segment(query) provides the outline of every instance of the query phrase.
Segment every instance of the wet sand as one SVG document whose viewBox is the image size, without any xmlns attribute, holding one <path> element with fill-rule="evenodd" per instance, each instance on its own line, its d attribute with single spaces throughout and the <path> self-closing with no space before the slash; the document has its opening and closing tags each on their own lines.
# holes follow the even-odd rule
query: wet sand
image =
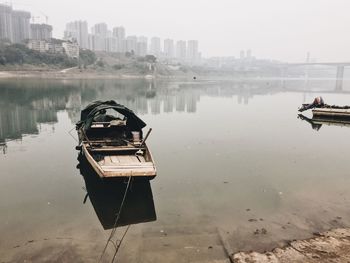
<svg viewBox="0 0 350 263">
<path fill-rule="evenodd" d="M 270 251 L 260 253 L 255 251 L 247 252 L 234 252 L 222 230 L 210 227 L 202 228 L 192 227 L 173 227 L 163 228 L 155 227 L 143 230 L 136 226 L 122 244 L 117 257 L 117 262 L 143 262 L 150 263 L 171 262 L 178 263 L 187 262 L 228 263 L 232 262 L 239 263 L 253 263 L 308 262 L 312 263 L 321 262 L 348 262 L 350 258 L 350 228 L 340 228 L 320 233 L 314 233 L 314 238 L 290 241 L 286 246 L 275 248 Z M 88 240 L 70 237 L 57 237 L 32 240 L 28 240 L 9 249 L 7 254 L 2 256 L 1 263 L 20 262 L 99 262 L 105 243 L 102 239 Z M 114 250 L 113 245 L 110 245 L 103 256 L 101 262 L 109 262 L 113 258 Z M 117 235 L 121 235 L 124 230 L 120 229 Z"/>
</svg>

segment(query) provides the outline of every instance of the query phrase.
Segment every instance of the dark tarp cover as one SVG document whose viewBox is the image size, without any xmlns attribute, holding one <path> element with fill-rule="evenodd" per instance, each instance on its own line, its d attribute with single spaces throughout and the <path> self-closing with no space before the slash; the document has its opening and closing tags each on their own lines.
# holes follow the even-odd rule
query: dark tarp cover
<svg viewBox="0 0 350 263">
<path fill-rule="evenodd" d="M 78 129 L 83 126 L 85 130 L 89 129 L 93 121 L 94 117 L 98 116 L 102 110 L 113 109 L 123 115 L 127 118 L 127 126 L 132 130 L 142 130 L 146 125 L 140 118 L 135 115 L 133 111 L 120 104 L 116 103 L 113 99 L 109 101 L 96 101 L 89 104 L 86 108 L 81 111 L 81 119 L 76 125 Z"/>
</svg>

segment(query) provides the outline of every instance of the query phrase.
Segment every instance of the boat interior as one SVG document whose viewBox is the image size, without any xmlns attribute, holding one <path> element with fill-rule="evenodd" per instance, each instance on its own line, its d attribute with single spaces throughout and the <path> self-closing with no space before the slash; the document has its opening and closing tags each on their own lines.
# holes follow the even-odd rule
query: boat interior
<svg viewBox="0 0 350 263">
<path fill-rule="evenodd" d="M 142 169 L 149 173 L 154 169 L 152 158 L 146 145 L 142 143 L 142 131 L 130 131 L 126 124 L 126 121 L 118 118 L 110 121 L 94 121 L 91 126 L 86 132 L 86 137 L 85 144 L 87 149 L 92 157 L 104 171 L 111 172 L 118 172 L 122 167 L 125 172 L 128 170 Z"/>
</svg>

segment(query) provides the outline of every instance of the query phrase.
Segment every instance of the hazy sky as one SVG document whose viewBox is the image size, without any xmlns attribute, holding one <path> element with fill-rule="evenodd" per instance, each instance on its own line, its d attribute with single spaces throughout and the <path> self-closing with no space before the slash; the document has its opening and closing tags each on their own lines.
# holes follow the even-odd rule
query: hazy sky
<svg viewBox="0 0 350 263">
<path fill-rule="evenodd" d="M 321 61 L 350 61 L 350 0 L 208 0 L 204 1 L 176 0 L 71 0 L 19 0 L 13 2 L 14 7 L 31 11 L 36 15 L 41 15 L 41 11 L 49 16 L 49 23 L 54 25 L 54 37 L 62 37 L 66 22 L 78 19 L 87 20 L 90 28 L 93 24 L 100 22 L 106 22 L 110 27 L 122 25 L 126 28 L 127 35 L 144 35 L 148 37 L 156 36 L 178 40 L 199 39 L 200 50 L 205 57 L 212 56 L 239 56 L 240 49 L 251 49 L 254 55 L 259 58 L 268 58 L 289 61 L 305 61 L 307 51 L 311 51 L 311 57 Z"/>
</svg>

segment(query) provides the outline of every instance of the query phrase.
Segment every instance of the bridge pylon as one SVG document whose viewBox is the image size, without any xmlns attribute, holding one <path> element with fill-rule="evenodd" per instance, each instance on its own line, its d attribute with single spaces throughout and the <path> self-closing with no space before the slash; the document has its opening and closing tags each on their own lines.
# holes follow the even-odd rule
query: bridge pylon
<svg viewBox="0 0 350 263">
<path fill-rule="evenodd" d="M 335 90 L 338 91 L 342 91 L 343 85 L 344 69 L 344 65 L 339 65 L 337 66 L 336 79 L 336 85 Z"/>
</svg>

